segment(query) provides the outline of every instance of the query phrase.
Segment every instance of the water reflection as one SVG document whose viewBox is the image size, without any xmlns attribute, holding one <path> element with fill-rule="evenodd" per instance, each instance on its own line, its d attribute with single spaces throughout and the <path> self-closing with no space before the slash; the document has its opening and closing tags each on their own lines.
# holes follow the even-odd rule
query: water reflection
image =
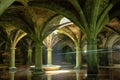
<svg viewBox="0 0 120 80">
<path fill-rule="evenodd" d="M 94 75 L 87 75 L 85 79 L 86 80 L 99 80 L 98 75 L 96 74 Z"/>
<path fill-rule="evenodd" d="M 0 73 L 0 80 L 120 80 L 120 75 L 119 77 L 120 71 L 120 69 L 118 68 L 102 68 L 99 70 L 99 74 L 97 75 L 86 75 L 86 71 L 82 70 L 63 70 L 53 71 L 49 71 L 44 74 L 33 74 L 32 71 L 31 71 L 28 69 L 17 70 L 16 72 L 14 71 L 5 71 L 1 70 Z"/>
<path fill-rule="evenodd" d="M 15 75 L 15 71 L 9 71 L 9 80 L 14 80 Z"/>
<path fill-rule="evenodd" d="M 47 80 L 52 80 L 52 75 L 47 75 Z"/>
<path fill-rule="evenodd" d="M 31 71 L 28 70 L 27 75 L 27 80 L 32 80 L 32 75 Z"/>
<path fill-rule="evenodd" d="M 81 80 L 80 73 L 80 71 L 75 71 L 76 73 L 76 80 Z"/>
<path fill-rule="evenodd" d="M 44 77 L 46 75 L 38 74 L 32 74 L 31 78 L 33 79 L 31 80 L 45 80 Z"/>
</svg>

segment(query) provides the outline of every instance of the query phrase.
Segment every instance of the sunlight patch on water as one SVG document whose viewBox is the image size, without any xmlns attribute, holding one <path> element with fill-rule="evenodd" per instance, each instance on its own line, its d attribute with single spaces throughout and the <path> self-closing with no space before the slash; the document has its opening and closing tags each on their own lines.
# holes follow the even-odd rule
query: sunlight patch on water
<svg viewBox="0 0 120 80">
<path fill-rule="evenodd" d="M 46 71 L 45 73 L 48 75 L 54 75 L 64 73 L 72 73 L 74 71 L 72 70 L 56 70 L 54 71 Z"/>
</svg>

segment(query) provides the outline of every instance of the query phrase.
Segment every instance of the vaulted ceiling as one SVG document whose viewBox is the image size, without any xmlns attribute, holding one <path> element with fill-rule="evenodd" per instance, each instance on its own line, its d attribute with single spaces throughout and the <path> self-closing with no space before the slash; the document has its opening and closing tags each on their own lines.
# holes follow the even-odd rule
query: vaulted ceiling
<svg viewBox="0 0 120 80">
<path fill-rule="evenodd" d="M 27 21 L 30 22 L 29 17 L 28 13 L 27 15 L 27 11 L 26 9 L 21 2 L 26 1 L 28 1 L 29 7 L 30 5 L 33 9 L 36 15 L 37 15 L 38 23 L 42 23 L 43 22 L 48 18 L 53 15 L 58 14 L 55 12 L 51 10 L 60 9 L 56 6 L 64 6 L 64 9 L 67 9 L 68 11 L 70 10 L 76 15 L 77 15 L 76 12 L 76 11 L 72 5 L 68 3 L 70 3 L 70 0 L 51 0 L 53 1 L 49 0 L 17 0 L 6 10 L 5 11 L 1 17 L 3 17 L 0 20 L 8 20 L 8 21 L 12 20 L 17 21 L 15 18 L 16 17 L 25 17 L 29 20 Z M 120 0 L 115 0 L 118 1 L 119 1 L 119 3 L 118 3 L 113 7 L 109 13 L 110 17 L 111 21 L 112 20 L 111 23 L 106 26 L 119 32 L 120 30 L 119 25 L 120 13 Z M 81 5 L 82 8 L 84 5 L 86 0 L 79 0 L 79 4 Z M 103 0 L 103 2 L 105 2 L 108 0 Z M 115 18 L 116 20 L 113 21 L 112 19 Z M 111 2 L 114 2 L 114 0 L 111 0 Z M 19 23 L 20 21 L 18 19 Z M 115 25 L 116 23 L 117 25 L 117 26 Z"/>
</svg>

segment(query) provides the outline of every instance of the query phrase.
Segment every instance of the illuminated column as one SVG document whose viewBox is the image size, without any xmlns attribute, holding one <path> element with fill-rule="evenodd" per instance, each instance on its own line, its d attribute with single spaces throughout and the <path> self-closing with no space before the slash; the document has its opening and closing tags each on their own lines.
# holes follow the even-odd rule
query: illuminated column
<svg viewBox="0 0 120 80">
<path fill-rule="evenodd" d="M 76 47 L 76 64 L 75 69 L 80 69 L 81 63 L 81 59 L 80 48 L 78 47 Z"/>
<path fill-rule="evenodd" d="M 15 49 L 17 48 L 11 48 L 10 57 L 10 65 L 9 70 L 15 70 L 16 69 L 15 64 Z"/>
<path fill-rule="evenodd" d="M 53 49 L 49 48 L 47 50 L 48 54 L 47 52 L 47 65 L 52 65 L 52 50 Z"/>
</svg>

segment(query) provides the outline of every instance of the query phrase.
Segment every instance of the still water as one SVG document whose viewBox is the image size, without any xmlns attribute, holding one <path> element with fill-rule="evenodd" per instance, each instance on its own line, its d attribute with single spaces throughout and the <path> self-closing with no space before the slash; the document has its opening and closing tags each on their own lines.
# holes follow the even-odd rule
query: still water
<svg viewBox="0 0 120 80">
<path fill-rule="evenodd" d="M 87 69 L 78 70 L 66 69 L 62 70 L 61 68 L 61 70 L 49 71 L 45 71 L 45 74 L 41 75 L 33 75 L 31 70 L 28 68 L 20 67 L 22 68 L 20 68 L 15 71 L 10 71 L 2 69 L 0 71 L 0 80 L 120 80 L 120 69 L 118 68 L 101 68 L 99 71 L 99 75 L 98 73 L 97 77 L 90 77 L 94 75 L 92 75 L 89 77 L 87 77 L 86 70 Z"/>
</svg>

